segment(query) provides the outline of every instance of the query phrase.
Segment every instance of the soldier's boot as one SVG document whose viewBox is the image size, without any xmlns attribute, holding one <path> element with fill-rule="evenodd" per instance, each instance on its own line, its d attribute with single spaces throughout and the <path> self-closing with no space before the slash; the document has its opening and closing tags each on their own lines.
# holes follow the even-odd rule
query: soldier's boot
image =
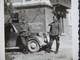
<svg viewBox="0 0 80 60">
<path fill-rule="evenodd" d="M 50 53 L 51 49 L 51 44 L 49 44 L 51 43 L 47 44 L 47 47 L 46 52 L 49 53 Z"/>
<path fill-rule="evenodd" d="M 59 53 L 58 52 L 59 46 L 61 44 L 57 43 L 56 45 L 56 49 L 55 54 Z"/>
<path fill-rule="evenodd" d="M 25 47 L 24 47 L 22 52 L 25 54 L 27 54 L 29 52 L 27 48 Z"/>
</svg>

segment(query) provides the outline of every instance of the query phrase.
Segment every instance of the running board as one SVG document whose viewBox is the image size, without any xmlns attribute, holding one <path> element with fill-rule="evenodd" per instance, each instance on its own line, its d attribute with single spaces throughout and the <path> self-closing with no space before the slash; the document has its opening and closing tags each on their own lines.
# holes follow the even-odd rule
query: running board
<svg viewBox="0 0 80 60">
<path fill-rule="evenodd" d="M 21 49 L 18 47 L 7 47 L 5 48 L 6 50 L 11 49 Z"/>
</svg>

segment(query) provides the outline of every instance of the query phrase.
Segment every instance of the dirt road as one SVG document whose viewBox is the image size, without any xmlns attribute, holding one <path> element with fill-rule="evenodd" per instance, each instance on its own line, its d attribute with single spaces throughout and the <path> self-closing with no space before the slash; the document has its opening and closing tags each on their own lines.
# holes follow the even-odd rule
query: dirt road
<svg viewBox="0 0 80 60">
<path fill-rule="evenodd" d="M 5 54 L 8 55 L 14 59 L 11 60 L 72 60 L 72 40 L 69 40 L 71 39 L 66 36 L 61 36 L 60 41 L 60 46 L 58 54 L 54 54 L 54 52 L 49 53 L 45 53 L 45 51 L 41 51 L 36 53 L 33 53 L 31 54 L 32 53 L 24 54 L 20 52 L 9 52 Z M 52 50 L 56 49 L 55 48 L 55 40 L 52 47 Z"/>
</svg>

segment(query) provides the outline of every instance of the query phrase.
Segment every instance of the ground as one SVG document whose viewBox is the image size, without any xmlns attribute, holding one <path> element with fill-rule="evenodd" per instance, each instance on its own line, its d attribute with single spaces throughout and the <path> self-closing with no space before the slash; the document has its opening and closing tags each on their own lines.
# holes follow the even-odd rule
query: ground
<svg viewBox="0 0 80 60">
<path fill-rule="evenodd" d="M 13 58 L 11 60 L 68 60 L 72 60 L 72 42 L 71 38 L 68 38 L 68 36 L 61 36 L 60 41 L 60 46 L 58 54 L 54 54 L 54 52 L 48 53 L 44 52 L 46 51 L 41 51 L 36 53 L 32 53 L 24 54 L 20 52 L 8 52 L 7 51 L 6 56 L 10 57 L 7 59 L 5 60 L 10 60 L 9 58 Z M 55 46 L 55 40 L 52 47 L 52 50 L 54 50 Z"/>
</svg>

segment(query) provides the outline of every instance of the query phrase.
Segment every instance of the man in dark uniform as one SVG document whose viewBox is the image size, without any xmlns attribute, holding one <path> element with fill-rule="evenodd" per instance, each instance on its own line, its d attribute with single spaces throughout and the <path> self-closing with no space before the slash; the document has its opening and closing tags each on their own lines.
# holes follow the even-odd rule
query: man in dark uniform
<svg viewBox="0 0 80 60">
<path fill-rule="evenodd" d="M 23 19 L 20 26 L 20 34 L 21 40 L 24 46 L 23 49 L 26 50 L 27 48 L 26 44 L 26 40 L 28 37 L 30 33 L 30 31 L 29 26 L 27 21 Z"/>
<path fill-rule="evenodd" d="M 56 20 L 56 16 L 53 17 L 53 21 L 50 25 L 49 23 L 50 29 L 50 34 L 49 32 L 50 37 L 50 41 L 48 45 L 48 52 L 52 51 L 51 50 L 52 45 L 54 40 L 56 40 L 56 49 L 55 53 L 58 53 L 59 45 L 59 38 L 60 32 L 59 23 L 57 19 Z"/>
</svg>

